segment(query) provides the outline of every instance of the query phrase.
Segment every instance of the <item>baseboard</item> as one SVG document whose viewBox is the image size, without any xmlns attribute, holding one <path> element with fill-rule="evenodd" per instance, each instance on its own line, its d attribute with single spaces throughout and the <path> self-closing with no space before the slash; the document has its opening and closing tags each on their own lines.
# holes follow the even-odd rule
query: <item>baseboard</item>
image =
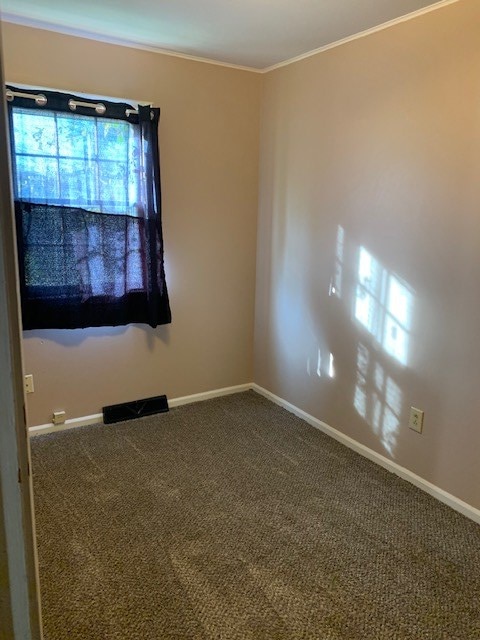
<svg viewBox="0 0 480 640">
<path fill-rule="evenodd" d="M 103 424 L 103 413 L 95 414 L 71 419 L 67 419 L 64 423 L 57 425 L 50 423 L 29 427 L 28 431 L 30 436 L 43 435 L 50 433 L 68 430 L 69 429 L 85 426 L 96 424 Z"/>
<path fill-rule="evenodd" d="M 448 506 L 472 520 L 480 524 L 480 510 L 452 495 L 407 469 L 353 439 L 255 383 L 247 383 L 177 398 L 168 401 L 171 408 L 246 391 L 253 389 L 254 391 L 287 410 L 314 427 L 370 460 L 414 485 Z M 42 435 L 94 424 L 103 424 L 103 415 L 98 413 L 93 415 L 66 420 L 64 424 L 60 425 L 48 424 L 30 427 L 29 432 L 30 436 Z"/>
<path fill-rule="evenodd" d="M 29 427 L 28 431 L 30 436 L 43 435 L 50 433 L 64 431 L 74 428 L 96 424 L 103 424 L 103 414 L 100 413 L 71 419 L 67 419 L 63 424 L 57 425 L 50 423 Z M 188 404 L 242 392 L 252 389 L 252 383 L 245 384 L 212 390 L 205 392 L 172 399 L 168 401 L 169 407 L 172 408 Z"/>
<path fill-rule="evenodd" d="M 168 401 L 171 408 L 192 403 L 206 400 L 251 390 L 253 387 L 253 383 L 248 383 L 246 384 L 238 385 L 214 390 L 173 399 Z"/>
<path fill-rule="evenodd" d="M 256 392 L 292 413 L 314 427 L 365 457 L 414 485 L 473 521 L 480 524 L 480 510 L 463 501 L 382 455 L 376 452 L 309 414 L 257 384 L 253 383 L 250 387 Z"/>
</svg>

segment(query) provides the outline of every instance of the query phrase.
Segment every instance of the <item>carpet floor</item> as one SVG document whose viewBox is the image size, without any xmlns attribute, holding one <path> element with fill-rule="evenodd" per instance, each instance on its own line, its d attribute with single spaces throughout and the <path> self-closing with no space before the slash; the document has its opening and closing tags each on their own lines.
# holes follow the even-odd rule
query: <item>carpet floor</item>
<svg viewBox="0 0 480 640">
<path fill-rule="evenodd" d="M 105 427 L 93 426 L 32 438 L 32 450 L 45 640 L 283 639 L 356 640 L 431 640 L 480 639 L 480 527 L 251 391 L 173 409 L 170 413 Z"/>
</svg>

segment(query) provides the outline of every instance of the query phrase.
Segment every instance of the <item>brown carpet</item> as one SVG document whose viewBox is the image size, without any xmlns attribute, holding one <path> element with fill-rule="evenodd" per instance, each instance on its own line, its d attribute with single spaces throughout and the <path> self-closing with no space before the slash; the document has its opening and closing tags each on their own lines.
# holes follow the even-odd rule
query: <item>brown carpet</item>
<svg viewBox="0 0 480 640">
<path fill-rule="evenodd" d="M 92 426 L 32 439 L 36 506 L 46 640 L 129 640 L 198 639 L 447 640 L 480 638 L 480 527 L 403 481 L 332 440 L 294 416 L 252 392 L 173 409 L 167 414 L 107 427 Z"/>
</svg>

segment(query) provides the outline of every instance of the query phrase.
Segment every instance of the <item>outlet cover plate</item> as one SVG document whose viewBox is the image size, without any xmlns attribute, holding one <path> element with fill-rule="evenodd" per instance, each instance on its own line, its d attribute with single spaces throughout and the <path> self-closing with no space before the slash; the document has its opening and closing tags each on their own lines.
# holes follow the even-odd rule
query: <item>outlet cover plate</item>
<svg viewBox="0 0 480 640">
<path fill-rule="evenodd" d="M 24 376 L 25 393 L 27 394 L 34 393 L 34 386 L 33 375 L 29 374 Z"/>
<path fill-rule="evenodd" d="M 410 411 L 409 428 L 419 433 L 422 433 L 423 428 L 424 412 L 414 407 L 411 407 Z"/>
<path fill-rule="evenodd" d="M 56 411 L 58 412 L 53 412 L 53 418 L 52 420 L 53 424 L 57 425 L 64 424 L 66 419 L 66 415 L 65 411 Z"/>
</svg>

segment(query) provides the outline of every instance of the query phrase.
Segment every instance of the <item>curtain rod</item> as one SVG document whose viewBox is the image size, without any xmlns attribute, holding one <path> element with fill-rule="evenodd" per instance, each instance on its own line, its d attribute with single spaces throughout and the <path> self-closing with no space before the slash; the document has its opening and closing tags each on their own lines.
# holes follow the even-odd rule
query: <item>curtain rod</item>
<svg viewBox="0 0 480 640">
<path fill-rule="evenodd" d="M 32 94 L 21 92 L 16 92 L 6 89 L 6 95 L 7 101 L 11 102 L 16 97 L 31 99 L 35 101 L 38 106 L 45 106 L 47 103 L 47 97 L 43 94 Z M 77 107 L 93 108 L 98 114 L 103 115 L 106 111 L 106 106 L 102 103 L 89 103 L 70 99 L 67 104 L 72 111 L 75 111 Z M 133 114 L 138 114 L 138 110 L 132 109 L 126 109 L 125 114 L 127 117 Z"/>
</svg>

